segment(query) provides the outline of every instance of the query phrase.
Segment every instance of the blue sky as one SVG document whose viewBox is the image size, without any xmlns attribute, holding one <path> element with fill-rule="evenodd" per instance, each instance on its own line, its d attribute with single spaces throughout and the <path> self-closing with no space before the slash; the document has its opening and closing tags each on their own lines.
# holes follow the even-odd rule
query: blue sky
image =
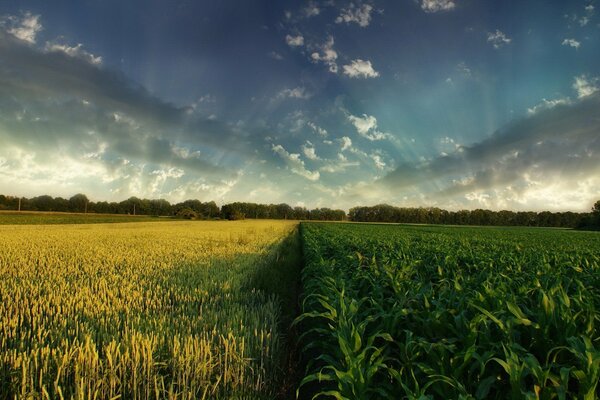
<svg viewBox="0 0 600 400">
<path fill-rule="evenodd" d="M 9 194 L 69 196 L 82 191 L 95 200 L 119 200 L 133 196 L 179 201 L 194 198 L 219 202 L 244 201 L 347 208 L 384 202 L 401 206 L 437 206 L 448 209 L 587 210 L 600 195 L 600 6 L 595 0 L 555 1 L 418 0 L 370 1 L 27 1 L 0 3 L 0 192 Z"/>
</svg>

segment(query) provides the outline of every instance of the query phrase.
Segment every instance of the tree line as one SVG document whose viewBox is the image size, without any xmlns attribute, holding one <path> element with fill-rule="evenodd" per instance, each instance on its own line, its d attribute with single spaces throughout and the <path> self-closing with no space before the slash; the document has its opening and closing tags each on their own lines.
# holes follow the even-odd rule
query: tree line
<svg viewBox="0 0 600 400">
<path fill-rule="evenodd" d="M 350 209 L 348 217 L 350 221 L 365 222 L 380 222 L 403 223 L 432 224 L 465 225 L 523 226 L 542 227 L 591 228 L 600 226 L 600 201 L 597 201 L 590 213 L 560 212 L 541 211 L 543 212 L 521 211 L 516 212 L 507 210 L 495 211 L 482 209 L 451 211 L 433 207 L 425 208 L 421 207 L 415 208 L 397 207 L 385 204 L 368 207 L 355 207 Z"/>
<path fill-rule="evenodd" d="M 310 210 L 304 207 L 292 207 L 287 204 L 261 204 L 238 202 L 225 204 L 220 208 L 214 201 L 202 202 L 198 200 L 188 200 L 174 204 L 164 199 L 141 199 L 134 196 L 120 202 L 108 202 L 104 201 L 96 202 L 90 201 L 85 194 L 76 194 L 68 199 L 46 195 L 30 198 L 0 195 L 0 210 L 64 212 L 110 214 L 165 216 L 171 216 L 192 219 L 274 219 L 316 220 L 340 221 L 346 219 L 345 211 L 326 208 L 318 208 Z"/>
<path fill-rule="evenodd" d="M 385 204 L 368 207 L 364 206 L 351 208 L 348 214 L 342 209 L 318 208 L 310 210 L 304 207 L 292 207 L 287 204 L 260 204 L 244 202 L 235 202 L 218 206 L 214 201 L 204 202 L 197 200 L 188 200 L 174 204 L 162 199 L 142 199 L 132 197 L 120 202 L 92 202 L 83 194 L 76 194 L 68 199 L 45 195 L 29 198 L 0 195 L 0 210 L 44 211 L 113 214 L 172 216 L 193 219 L 282 219 L 371 222 L 466 225 L 527 226 L 600 229 L 600 201 L 597 201 L 589 213 L 561 212 L 495 211 L 480 209 L 471 210 L 449 211 L 434 207 L 397 207 Z"/>
</svg>

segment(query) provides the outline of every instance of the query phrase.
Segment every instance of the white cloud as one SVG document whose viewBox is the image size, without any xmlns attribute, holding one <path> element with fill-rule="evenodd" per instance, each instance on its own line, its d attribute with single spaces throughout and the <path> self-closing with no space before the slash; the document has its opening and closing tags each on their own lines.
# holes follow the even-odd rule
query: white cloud
<svg viewBox="0 0 600 400">
<path fill-rule="evenodd" d="M 495 49 L 499 49 L 503 46 L 511 43 L 512 39 L 510 38 L 504 33 L 499 30 L 494 31 L 496 32 L 488 32 L 487 41 L 491 43 Z"/>
<path fill-rule="evenodd" d="M 585 75 L 582 75 L 575 77 L 575 81 L 572 86 L 576 91 L 579 98 L 583 98 L 591 95 L 600 90 L 600 77 L 589 78 Z"/>
<path fill-rule="evenodd" d="M 373 116 L 369 116 L 363 113 L 363 117 L 358 117 L 350 115 L 348 118 L 352 123 L 355 127 L 357 129 L 358 133 L 364 136 L 371 130 L 377 128 L 377 119 Z"/>
<path fill-rule="evenodd" d="M 600 100 L 600 92 L 586 91 L 586 96 L 567 105 L 559 106 L 514 120 L 481 142 L 466 146 L 446 156 L 440 156 L 430 160 L 424 160 L 422 165 L 402 164 L 381 181 L 398 194 L 409 192 L 414 185 L 431 199 L 438 199 L 447 204 L 448 200 L 461 198 L 484 205 L 487 198 L 490 202 L 489 207 L 521 209 L 586 209 L 600 193 L 598 184 L 600 175 L 600 153 L 598 149 L 598 132 L 600 121 L 596 116 Z M 576 88 L 589 86 L 589 77 L 576 83 Z M 433 190 L 425 187 L 431 182 L 435 182 Z M 585 188 L 579 186 L 579 182 L 587 182 Z M 469 204 L 474 208 L 477 204 Z"/>
<path fill-rule="evenodd" d="M 320 168 L 320 171 L 331 173 L 345 172 L 348 167 L 356 167 L 360 166 L 360 162 L 356 161 L 349 161 L 342 153 L 338 153 L 337 159 L 332 160 L 328 160 L 327 164 Z"/>
<path fill-rule="evenodd" d="M 351 61 L 351 64 L 345 65 L 343 66 L 344 74 L 350 77 L 355 78 L 375 78 L 379 76 L 379 73 L 373 69 L 371 62 L 367 60 L 365 61 L 359 59 Z"/>
<path fill-rule="evenodd" d="M 36 43 L 36 36 L 43 28 L 39 20 L 41 15 L 33 15 L 29 12 L 26 12 L 21 19 L 14 16 L 9 16 L 0 21 L 0 26 L 8 27 L 7 32 L 21 40 L 25 41 L 32 44 Z"/>
<path fill-rule="evenodd" d="M 351 149 L 352 145 L 352 141 L 349 137 L 345 136 L 340 139 L 342 143 L 341 151 L 345 151 L 346 150 Z"/>
<path fill-rule="evenodd" d="M 577 49 L 580 47 L 581 43 L 578 41 L 574 39 L 564 39 L 562 43 L 563 46 L 570 46 L 576 49 Z"/>
<path fill-rule="evenodd" d="M 301 35 L 293 36 L 288 34 L 285 39 L 287 44 L 292 47 L 296 47 L 303 46 L 304 44 L 304 37 Z"/>
<path fill-rule="evenodd" d="M 589 78 L 585 75 L 575 76 L 572 87 L 576 92 L 578 98 L 580 99 L 591 95 L 600 90 L 600 77 L 595 77 Z M 527 109 L 528 114 L 531 115 L 535 114 L 540 111 L 551 109 L 557 106 L 564 105 L 572 105 L 573 101 L 568 97 L 549 100 L 544 98 L 541 102 L 533 107 Z"/>
<path fill-rule="evenodd" d="M 284 59 L 284 57 L 280 54 L 277 52 L 273 51 L 268 54 L 270 58 L 272 58 L 279 61 Z"/>
<path fill-rule="evenodd" d="M 378 154 L 371 154 L 371 157 L 377 169 L 382 170 L 386 167 L 386 163 L 383 161 L 382 157 Z"/>
<path fill-rule="evenodd" d="M 389 137 L 389 134 L 383 133 L 377 129 L 377 121 L 375 117 L 364 114 L 360 117 L 348 115 L 348 119 L 354 126 L 357 130 L 358 134 L 366 138 L 371 141 L 382 140 Z"/>
<path fill-rule="evenodd" d="M 315 181 L 319 180 L 320 176 L 319 170 L 312 172 L 306 169 L 304 161 L 300 159 L 300 154 L 290 153 L 284 149 L 282 145 L 272 145 L 272 151 L 279 155 L 286 163 L 289 168 L 290 168 L 291 172 L 303 177 L 311 181 Z"/>
<path fill-rule="evenodd" d="M 340 15 L 336 18 L 335 22 L 339 24 L 344 22 L 348 24 L 351 23 L 355 23 L 362 27 L 366 27 L 370 24 L 371 18 L 371 13 L 373 9 L 372 5 L 366 4 L 361 5 L 363 6 L 355 6 L 354 3 L 350 3 L 349 8 L 342 8 Z"/>
<path fill-rule="evenodd" d="M 528 114 L 531 115 L 536 113 L 542 110 L 550 109 L 555 107 L 559 105 L 566 105 L 571 104 L 571 100 L 567 97 L 568 98 L 561 98 L 552 100 L 542 99 L 542 102 L 527 110 Z"/>
<path fill-rule="evenodd" d="M 320 52 L 313 52 L 311 55 L 311 59 L 316 63 L 321 62 L 328 66 L 330 72 L 334 73 L 338 73 L 338 67 L 336 61 L 338 57 L 337 52 L 333 49 L 334 41 L 333 36 L 329 36 L 327 40 L 320 48 Z"/>
<path fill-rule="evenodd" d="M 595 8 L 592 4 L 588 4 L 588 5 L 584 7 L 585 13 L 584 15 L 580 16 L 576 14 L 565 14 L 565 18 L 568 18 L 570 22 L 574 23 L 578 23 L 581 27 L 586 27 L 591 20 L 591 19 L 594 14 Z"/>
<path fill-rule="evenodd" d="M 308 159 L 315 161 L 320 159 L 316 154 L 314 146 L 310 141 L 307 141 L 306 144 L 302 145 L 301 147 L 304 154 Z"/>
<path fill-rule="evenodd" d="M 442 11 L 448 11 L 454 9 L 456 5 L 454 0 L 421 0 L 421 7 L 425 12 L 430 13 Z"/>
<path fill-rule="evenodd" d="M 287 98 L 304 99 L 308 99 L 312 96 L 310 93 L 306 92 L 305 88 L 301 87 L 295 87 L 297 88 L 290 89 L 288 88 L 284 89 L 278 93 L 277 97 L 280 98 Z"/>
<path fill-rule="evenodd" d="M 319 15 L 321 11 L 317 4 L 315 2 L 311 1 L 312 2 L 309 2 L 308 6 L 304 8 L 304 12 L 305 16 L 309 18 L 312 17 L 317 16 Z"/>
<path fill-rule="evenodd" d="M 307 124 L 310 128 L 318 134 L 323 137 L 326 137 L 328 133 L 327 130 L 318 126 L 314 123 L 309 121 Z"/>
<path fill-rule="evenodd" d="M 47 42 L 45 46 L 45 51 L 50 52 L 60 52 L 72 57 L 81 59 L 91 64 L 96 65 L 100 65 L 102 62 L 102 56 L 96 56 L 90 53 L 83 49 L 83 45 L 80 43 L 74 46 L 70 46 L 63 44 Z"/>
<path fill-rule="evenodd" d="M 172 179 L 176 180 L 186 175 L 182 169 L 172 167 L 167 169 L 158 169 L 151 172 L 150 175 L 154 175 L 155 179 L 150 183 L 149 187 L 150 193 L 155 194 L 160 194 L 165 184 L 168 179 Z"/>
</svg>

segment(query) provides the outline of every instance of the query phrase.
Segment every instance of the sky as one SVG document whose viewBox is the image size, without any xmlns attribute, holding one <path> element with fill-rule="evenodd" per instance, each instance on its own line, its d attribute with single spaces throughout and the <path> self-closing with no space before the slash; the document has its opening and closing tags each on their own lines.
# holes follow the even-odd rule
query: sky
<svg viewBox="0 0 600 400">
<path fill-rule="evenodd" d="M 600 3 L 596 0 L 549 1 L 439 0 L 351 0 L 273 1 L 109 0 L 51 1 L 0 1 L 0 193 L 31 197 L 43 194 L 66 197 L 83 192 L 92 200 L 120 201 L 132 196 L 180 201 L 187 199 L 224 202 L 288 203 L 293 206 L 344 208 L 385 203 L 400 206 L 434 206 L 452 210 L 462 209 L 588 211 L 600 195 Z"/>
</svg>

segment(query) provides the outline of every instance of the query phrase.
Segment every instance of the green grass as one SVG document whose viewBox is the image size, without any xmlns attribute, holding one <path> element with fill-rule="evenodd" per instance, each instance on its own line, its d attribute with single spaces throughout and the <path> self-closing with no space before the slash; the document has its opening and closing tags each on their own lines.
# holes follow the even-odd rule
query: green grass
<svg viewBox="0 0 600 400">
<path fill-rule="evenodd" d="M 129 222 L 173 221 L 173 218 L 145 216 L 95 214 L 47 212 L 38 212 L 24 211 L 20 212 L 14 211 L 0 211 L 0 225 L 39 225 L 62 224 L 118 223 Z"/>
<path fill-rule="evenodd" d="M 547 229 L 415 226 L 303 223 L 301 227 L 306 264 L 303 273 L 303 314 L 296 320 L 308 369 L 299 392 L 304 397 L 347 399 L 438 399 L 450 398 L 473 399 L 594 399 L 599 396 L 600 354 L 600 237 L 597 233 Z"/>
</svg>

